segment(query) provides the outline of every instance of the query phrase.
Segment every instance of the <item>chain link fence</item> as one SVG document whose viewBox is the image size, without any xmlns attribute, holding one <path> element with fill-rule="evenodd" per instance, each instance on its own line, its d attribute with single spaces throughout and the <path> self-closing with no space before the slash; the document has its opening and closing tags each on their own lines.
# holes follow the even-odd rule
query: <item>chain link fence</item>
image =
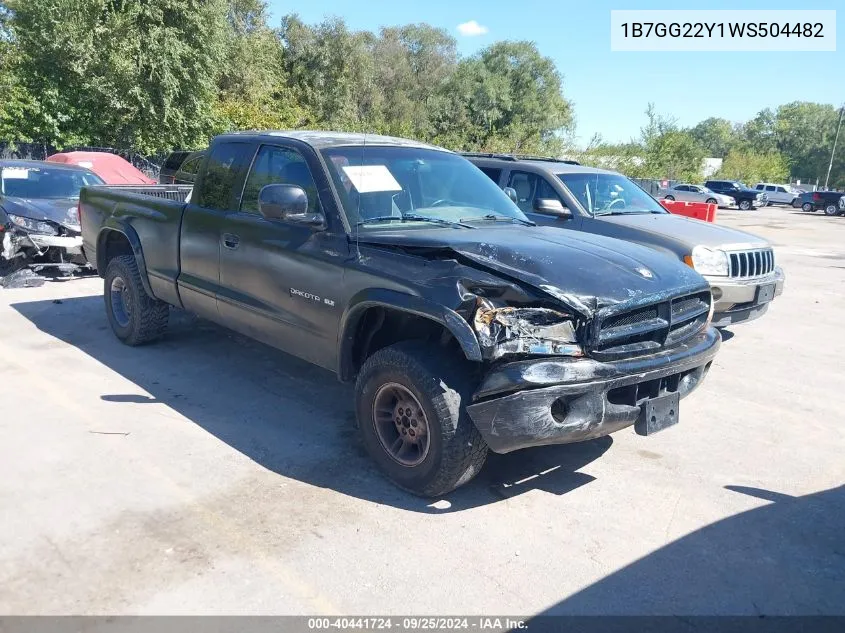
<svg viewBox="0 0 845 633">
<path fill-rule="evenodd" d="M 132 150 L 86 146 L 78 146 L 66 147 L 60 150 L 52 146 L 39 143 L 27 143 L 0 141 L 0 159 L 13 159 L 44 160 L 51 155 L 61 152 L 81 151 L 88 152 L 105 152 L 119 155 L 150 178 L 158 181 L 160 168 L 166 158 L 165 154 L 153 156 L 146 156 Z"/>
</svg>

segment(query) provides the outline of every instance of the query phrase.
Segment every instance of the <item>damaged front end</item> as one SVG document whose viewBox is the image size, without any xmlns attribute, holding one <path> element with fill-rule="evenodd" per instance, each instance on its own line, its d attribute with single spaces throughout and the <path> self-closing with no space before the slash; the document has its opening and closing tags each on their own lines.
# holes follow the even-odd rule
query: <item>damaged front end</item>
<svg viewBox="0 0 845 633">
<path fill-rule="evenodd" d="M 584 355 L 583 349 L 577 340 L 575 316 L 562 311 L 543 307 L 516 307 L 510 306 L 496 307 L 487 299 L 480 299 L 472 322 L 477 334 L 483 357 L 487 360 L 496 360 L 507 355 L 525 354 L 579 357 Z"/>
<path fill-rule="evenodd" d="M 7 221 L 0 228 L 0 276 L 5 276 L 24 268 L 29 268 L 35 272 L 51 269 L 64 274 L 86 271 L 90 266 L 82 250 L 82 237 L 78 225 L 63 224 L 47 219 L 37 219 L 6 213 Z"/>
<path fill-rule="evenodd" d="M 487 369 L 466 410 L 492 451 L 502 453 L 533 446 L 585 441 L 634 425 L 638 433 L 648 435 L 678 422 L 679 402 L 701 384 L 721 343 L 718 332 L 709 326 L 713 305 L 708 290 L 692 288 L 698 292 L 680 291 L 652 295 L 652 302 L 623 303 L 599 309 L 586 316 L 569 308 L 569 302 L 549 303 L 541 299 L 526 305 L 497 305 L 487 297 L 478 299 L 471 320 Z"/>
</svg>

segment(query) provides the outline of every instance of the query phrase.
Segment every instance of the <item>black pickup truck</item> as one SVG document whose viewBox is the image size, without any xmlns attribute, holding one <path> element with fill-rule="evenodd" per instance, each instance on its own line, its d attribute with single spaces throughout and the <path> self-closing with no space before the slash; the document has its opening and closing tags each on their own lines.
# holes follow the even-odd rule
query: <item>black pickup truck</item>
<svg viewBox="0 0 845 633">
<path fill-rule="evenodd" d="M 375 461 L 397 485 L 420 495 L 438 496 L 470 480 L 480 470 L 488 450 L 503 453 L 526 447 L 591 439 L 631 426 L 646 436 L 678 421 L 679 400 L 701 383 L 719 346 L 720 336 L 710 325 L 713 303 L 707 282 L 691 268 L 647 248 L 599 236 L 534 226 L 502 190 L 463 157 L 439 148 L 391 137 L 323 132 L 225 134 L 212 141 L 187 204 L 168 198 L 185 198 L 186 189 L 152 186 L 147 188 L 87 187 L 80 198 L 84 249 L 104 278 L 106 316 L 117 338 L 130 345 L 144 344 L 164 334 L 170 305 L 187 310 L 336 372 L 342 381 L 357 380 L 355 408 L 363 442 Z"/>
<path fill-rule="evenodd" d="M 768 196 L 765 192 L 761 192 L 750 188 L 739 181 L 721 180 L 709 180 L 704 183 L 705 187 L 716 193 L 725 195 L 733 198 L 738 208 L 742 210 L 749 210 L 755 207 L 766 207 L 768 204 Z"/>
</svg>

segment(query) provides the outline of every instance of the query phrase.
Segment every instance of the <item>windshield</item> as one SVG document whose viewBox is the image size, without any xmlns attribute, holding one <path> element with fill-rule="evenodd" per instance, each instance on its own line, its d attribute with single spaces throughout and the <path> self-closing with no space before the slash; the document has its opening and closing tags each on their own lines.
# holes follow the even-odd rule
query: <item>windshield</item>
<svg viewBox="0 0 845 633">
<path fill-rule="evenodd" d="M 566 173 L 557 175 L 573 195 L 590 214 L 597 215 L 622 214 L 667 213 L 660 204 L 629 179 L 617 174 L 595 173 Z"/>
<path fill-rule="evenodd" d="M 441 151 L 407 147 L 355 146 L 333 148 L 322 150 L 350 225 L 366 229 L 469 226 L 473 223 L 497 219 L 528 223 L 527 219 L 506 194 L 487 176 L 467 160 L 457 155 Z"/>
<path fill-rule="evenodd" d="M 0 168 L 0 193 L 6 196 L 23 198 L 38 199 L 78 198 L 81 187 L 91 185 L 101 185 L 105 182 L 94 174 L 89 172 L 47 167 L 11 167 L 7 166 Z"/>
</svg>

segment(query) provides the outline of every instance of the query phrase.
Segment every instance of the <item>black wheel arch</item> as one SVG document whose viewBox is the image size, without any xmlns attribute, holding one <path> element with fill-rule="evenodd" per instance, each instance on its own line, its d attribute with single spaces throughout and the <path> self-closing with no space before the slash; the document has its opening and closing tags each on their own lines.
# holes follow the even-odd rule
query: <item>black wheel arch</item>
<svg viewBox="0 0 845 633">
<path fill-rule="evenodd" d="M 481 350 L 475 334 L 468 322 L 457 313 L 449 308 L 423 298 L 388 289 L 371 289 L 359 293 L 350 301 L 341 320 L 338 339 L 339 352 L 338 359 L 338 376 L 343 381 L 352 381 L 366 358 L 383 345 L 372 346 L 375 337 L 388 319 L 410 319 L 425 327 L 431 327 L 433 332 L 439 330 L 452 337 L 468 361 L 483 362 Z M 380 341 L 388 345 L 415 337 L 399 336 Z"/>
<path fill-rule="evenodd" d="M 135 230 L 130 224 L 112 219 L 101 228 L 97 238 L 96 267 L 99 275 L 103 278 L 110 259 L 120 255 L 134 255 L 140 274 L 142 285 L 149 296 L 155 298 L 149 280 L 140 238 Z"/>
</svg>

